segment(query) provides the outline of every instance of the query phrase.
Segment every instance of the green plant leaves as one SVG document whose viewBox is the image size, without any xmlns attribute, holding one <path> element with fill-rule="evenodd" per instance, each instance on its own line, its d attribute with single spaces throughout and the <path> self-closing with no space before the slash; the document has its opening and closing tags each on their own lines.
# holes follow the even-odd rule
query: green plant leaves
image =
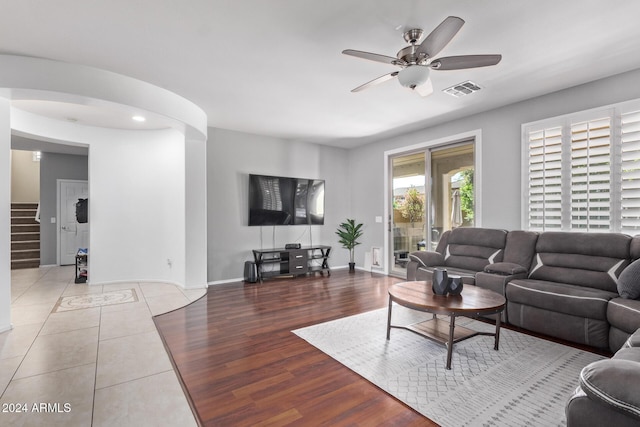
<svg viewBox="0 0 640 427">
<path fill-rule="evenodd" d="M 356 240 L 363 235 L 362 229 L 363 225 L 362 223 L 356 224 L 354 219 L 346 219 L 346 221 L 340 224 L 337 231 L 335 232 L 340 238 L 338 242 L 346 249 L 350 250 L 350 257 L 352 263 L 353 261 L 353 250 L 356 245 L 361 244 Z"/>
</svg>

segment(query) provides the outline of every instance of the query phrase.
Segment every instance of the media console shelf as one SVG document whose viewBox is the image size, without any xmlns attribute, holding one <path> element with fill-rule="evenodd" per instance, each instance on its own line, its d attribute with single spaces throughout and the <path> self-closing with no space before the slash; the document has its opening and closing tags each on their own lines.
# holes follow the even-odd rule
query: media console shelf
<svg viewBox="0 0 640 427">
<path fill-rule="evenodd" d="M 305 275 L 309 273 L 321 272 L 330 275 L 330 269 L 328 263 L 331 246 L 319 245 L 315 246 L 309 246 L 298 249 L 285 249 L 285 248 L 253 250 L 253 253 L 256 267 L 257 277 L 260 282 L 265 278 L 281 276 L 288 276 Z"/>
</svg>

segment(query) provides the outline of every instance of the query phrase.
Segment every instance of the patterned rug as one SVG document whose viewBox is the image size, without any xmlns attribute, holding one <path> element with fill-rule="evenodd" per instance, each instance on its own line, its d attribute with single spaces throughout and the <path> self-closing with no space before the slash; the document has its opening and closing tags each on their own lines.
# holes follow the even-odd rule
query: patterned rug
<svg viewBox="0 0 640 427">
<path fill-rule="evenodd" d="M 566 425 L 564 410 L 566 401 L 576 388 L 580 371 L 585 365 L 604 357 L 502 328 L 499 351 L 493 350 L 494 338 L 490 336 L 477 336 L 453 345 L 452 370 L 446 370 L 446 347 L 404 329 L 391 329 L 391 340 L 386 340 L 387 309 L 385 308 L 292 331 L 297 335 L 382 389 L 442 426 L 545 426 Z M 428 319 L 431 315 L 394 305 L 392 325 L 406 325 Z M 480 331 L 491 332 L 495 330 L 495 326 L 467 318 L 456 318 L 456 324 Z"/>
<path fill-rule="evenodd" d="M 65 296 L 60 298 L 52 311 L 53 313 L 112 305 L 126 303 L 137 302 L 138 298 L 135 289 L 121 289 L 98 294 L 88 294 L 72 296 Z"/>
</svg>

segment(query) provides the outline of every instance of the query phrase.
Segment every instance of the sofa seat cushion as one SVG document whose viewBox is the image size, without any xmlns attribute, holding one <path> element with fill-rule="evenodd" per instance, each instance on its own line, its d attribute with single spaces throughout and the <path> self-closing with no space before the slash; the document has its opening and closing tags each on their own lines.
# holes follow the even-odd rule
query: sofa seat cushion
<svg viewBox="0 0 640 427">
<path fill-rule="evenodd" d="M 506 287 L 506 297 L 508 301 L 524 305 L 536 307 L 546 310 L 590 319 L 607 320 L 607 305 L 611 299 L 617 297 L 617 294 L 611 292 L 568 284 L 529 279 L 518 279 L 508 283 Z"/>
<path fill-rule="evenodd" d="M 607 319 L 611 325 L 629 334 L 634 333 L 640 326 L 640 301 L 621 298 L 614 298 L 609 303 L 607 309 Z"/>
<path fill-rule="evenodd" d="M 418 267 L 416 276 L 416 280 L 431 280 L 434 268 L 442 268 L 446 269 L 448 275 L 457 275 L 461 277 L 464 285 L 475 285 L 475 276 L 476 272 L 472 270 L 463 269 L 457 268 L 453 268 L 445 266 L 435 266 L 431 267 Z"/>
<path fill-rule="evenodd" d="M 610 359 L 593 362 L 582 369 L 580 376 L 580 386 L 589 398 L 605 406 L 613 409 L 635 419 L 637 423 L 640 422 L 640 363 L 629 360 Z"/>
</svg>

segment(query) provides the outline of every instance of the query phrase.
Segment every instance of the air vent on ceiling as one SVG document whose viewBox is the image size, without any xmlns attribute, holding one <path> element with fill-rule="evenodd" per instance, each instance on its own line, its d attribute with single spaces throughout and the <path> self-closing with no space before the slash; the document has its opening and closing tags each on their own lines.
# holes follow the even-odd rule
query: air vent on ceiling
<svg viewBox="0 0 640 427">
<path fill-rule="evenodd" d="M 481 90 L 481 87 L 475 83 L 471 81 L 466 81 L 447 88 L 442 91 L 446 93 L 458 98 Z"/>
</svg>

